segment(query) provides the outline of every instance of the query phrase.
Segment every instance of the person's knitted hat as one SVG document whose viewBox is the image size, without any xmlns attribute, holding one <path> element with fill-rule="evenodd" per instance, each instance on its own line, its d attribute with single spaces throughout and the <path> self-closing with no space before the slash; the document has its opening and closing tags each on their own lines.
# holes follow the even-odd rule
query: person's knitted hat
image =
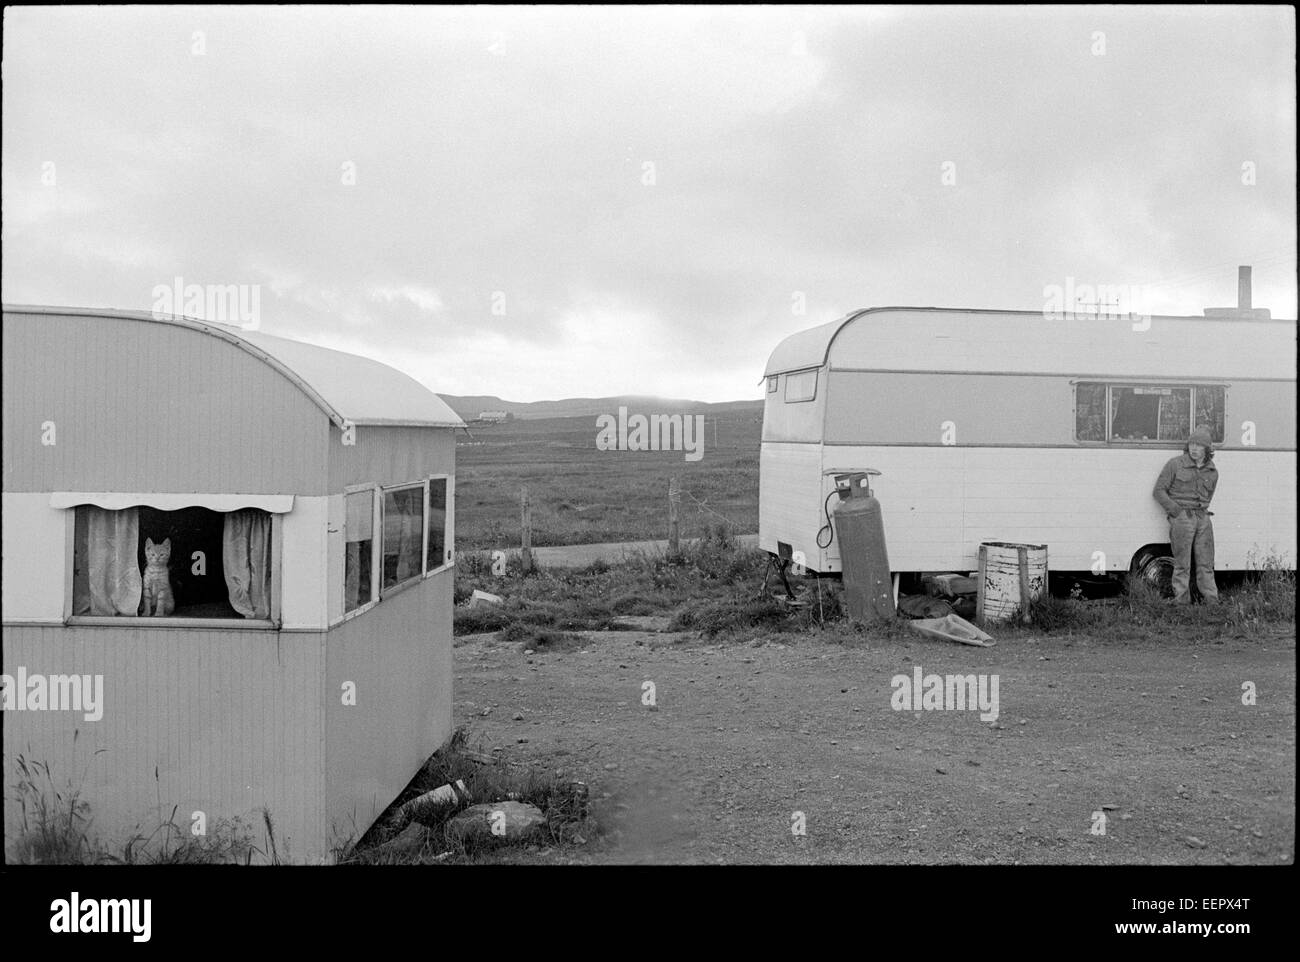
<svg viewBox="0 0 1300 962">
<path fill-rule="evenodd" d="M 1192 432 L 1188 439 L 1188 444 L 1196 444 L 1200 445 L 1208 450 L 1212 448 L 1212 436 L 1208 426 L 1203 424 L 1197 426 Z"/>
</svg>

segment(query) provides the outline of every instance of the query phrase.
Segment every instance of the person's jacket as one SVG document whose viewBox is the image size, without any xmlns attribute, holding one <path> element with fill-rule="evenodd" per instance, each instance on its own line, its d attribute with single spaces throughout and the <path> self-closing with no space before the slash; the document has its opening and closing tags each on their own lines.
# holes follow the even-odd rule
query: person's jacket
<svg viewBox="0 0 1300 962">
<path fill-rule="evenodd" d="M 1199 468 L 1187 451 L 1172 459 L 1164 466 L 1154 487 L 1153 496 L 1161 505 L 1170 519 L 1179 516 L 1184 509 L 1203 509 L 1209 506 L 1217 485 L 1218 472 L 1213 462 L 1213 451 L 1207 446 L 1205 458 Z"/>
</svg>

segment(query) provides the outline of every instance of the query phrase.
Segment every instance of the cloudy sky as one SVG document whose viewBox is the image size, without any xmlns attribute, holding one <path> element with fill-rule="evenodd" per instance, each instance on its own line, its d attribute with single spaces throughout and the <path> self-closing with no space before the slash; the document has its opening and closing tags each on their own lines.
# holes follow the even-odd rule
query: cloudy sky
<svg viewBox="0 0 1300 962">
<path fill-rule="evenodd" d="M 152 309 L 159 284 L 258 285 L 262 330 L 379 358 L 446 394 L 498 394 L 515 401 L 634 392 L 712 401 L 753 397 L 769 351 L 785 335 L 863 306 L 899 304 L 1041 310 L 1047 285 L 1108 284 L 1141 291 L 1146 312 L 1182 314 L 1236 303 L 1236 265 L 1254 264 L 1254 305 L 1296 317 L 1295 13 L 1287 7 L 1003 8 L 75 8 L 6 8 L 3 55 L 3 282 L 5 302 Z"/>
</svg>

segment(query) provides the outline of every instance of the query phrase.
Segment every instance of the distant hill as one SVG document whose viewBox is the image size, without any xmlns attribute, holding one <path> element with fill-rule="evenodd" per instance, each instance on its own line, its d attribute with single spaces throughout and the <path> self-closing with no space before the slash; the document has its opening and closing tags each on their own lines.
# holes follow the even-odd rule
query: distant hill
<svg viewBox="0 0 1300 962">
<path fill-rule="evenodd" d="M 530 419 L 597 416 L 603 414 L 617 415 L 620 406 L 627 406 L 629 414 L 702 414 L 725 418 L 729 416 L 761 416 L 764 402 L 760 400 L 733 401 L 712 403 L 644 396 L 620 396 L 600 398 L 577 398 L 532 402 L 510 402 L 495 396 L 457 396 L 444 394 L 439 396 L 463 419 L 472 419 L 486 411 L 504 411 L 520 419 Z"/>
</svg>

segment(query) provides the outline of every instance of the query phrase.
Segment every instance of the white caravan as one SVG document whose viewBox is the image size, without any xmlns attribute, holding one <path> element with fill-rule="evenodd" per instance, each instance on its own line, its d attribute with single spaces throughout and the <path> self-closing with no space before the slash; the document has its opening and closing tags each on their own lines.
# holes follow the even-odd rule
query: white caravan
<svg viewBox="0 0 1300 962">
<path fill-rule="evenodd" d="M 768 363 L 760 465 L 760 548 L 820 573 L 841 572 L 838 538 L 828 541 L 836 472 L 876 469 L 872 486 L 881 503 L 892 572 L 973 571 L 982 541 L 1046 543 L 1051 571 L 1123 572 L 1169 553 L 1167 520 L 1151 492 L 1163 464 L 1181 450 L 1193 424 L 1211 425 L 1220 480 L 1213 504 L 1217 570 L 1247 569 L 1272 556 L 1293 569 L 1296 556 L 1296 321 L 1270 319 L 1266 310 L 1215 310 L 1202 317 L 1126 317 L 939 308 L 887 307 L 862 310 L 788 337 L 775 348 Z"/>
</svg>

